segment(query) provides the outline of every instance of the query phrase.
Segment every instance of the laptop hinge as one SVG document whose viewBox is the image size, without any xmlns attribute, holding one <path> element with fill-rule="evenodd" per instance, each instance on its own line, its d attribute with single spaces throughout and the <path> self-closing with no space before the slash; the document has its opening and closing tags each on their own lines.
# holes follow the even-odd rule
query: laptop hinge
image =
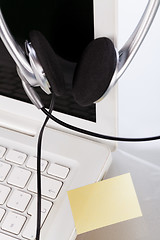
<svg viewBox="0 0 160 240">
<path fill-rule="evenodd" d="M 35 136 L 39 128 L 39 125 L 37 121 L 34 121 L 28 118 L 23 117 L 12 113 L 12 114 L 5 111 L 0 110 L 0 127 L 8 129 L 14 131 L 18 132 L 31 136 Z"/>
</svg>

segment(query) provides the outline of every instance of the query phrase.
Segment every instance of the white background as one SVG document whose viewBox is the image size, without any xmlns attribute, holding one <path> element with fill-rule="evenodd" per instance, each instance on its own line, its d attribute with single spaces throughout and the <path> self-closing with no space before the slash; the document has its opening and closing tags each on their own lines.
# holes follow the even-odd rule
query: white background
<svg viewBox="0 0 160 240">
<path fill-rule="evenodd" d="M 159 58 L 160 54 L 160 8 L 151 27 L 151 28 L 140 49 L 129 67 L 119 81 L 118 87 L 119 89 L 119 98 L 118 102 L 119 110 L 118 114 L 119 118 L 119 135 L 127 137 L 145 137 L 155 135 L 160 135 L 160 62 Z M 119 3 L 118 15 L 118 47 L 120 49 L 134 29 L 147 3 L 147 0 L 121 0 L 117 2 Z M 160 158 L 160 141 L 152 143 L 120 143 L 119 146 L 125 150 L 136 155 L 150 159 L 152 156 L 154 161 L 158 161 L 158 155 Z"/>
</svg>

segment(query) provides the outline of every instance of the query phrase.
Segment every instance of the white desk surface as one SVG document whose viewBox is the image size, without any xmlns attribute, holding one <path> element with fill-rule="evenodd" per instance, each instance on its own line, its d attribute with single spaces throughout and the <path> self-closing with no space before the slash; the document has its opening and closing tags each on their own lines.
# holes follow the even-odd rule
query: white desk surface
<svg viewBox="0 0 160 240">
<path fill-rule="evenodd" d="M 159 240 L 160 234 L 160 158 L 159 160 L 160 153 L 154 151 L 155 145 L 160 144 L 160 142 L 155 143 L 141 143 L 141 152 L 139 147 L 135 148 L 137 144 L 131 144 L 127 151 L 127 144 L 123 143 L 119 144 L 119 148 L 113 155 L 113 162 L 110 168 L 106 178 L 113 177 L 122 174 L 130 172 L 132 177 L 143 215 L 142 217 L 120 223 L 81 235 L 76 240 L 107 240 L 105 239 L 114 240 Z M 147 151 L 147 146 L 151 146 Z M 131 150 L 131 146 L 133 147 Z"/>
</svg>

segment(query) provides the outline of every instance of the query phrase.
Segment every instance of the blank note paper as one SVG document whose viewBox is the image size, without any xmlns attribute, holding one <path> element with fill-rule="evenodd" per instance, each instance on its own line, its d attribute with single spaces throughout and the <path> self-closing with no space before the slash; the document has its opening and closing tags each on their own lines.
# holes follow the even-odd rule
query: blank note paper
<svg viewBox="0 0 160 240">
<path fill-rule="evenodd" d="M 76 189 L 69 191 L 68 195 L 77 232 L 79 234 L 117 223 L 138 217 L 142 216 L 141 210 L 139 204 L 137 197 L 130 174 L 128 173 L 123 175 L 112 178 L 99 182 L 92 184 Z"/>
</svg>

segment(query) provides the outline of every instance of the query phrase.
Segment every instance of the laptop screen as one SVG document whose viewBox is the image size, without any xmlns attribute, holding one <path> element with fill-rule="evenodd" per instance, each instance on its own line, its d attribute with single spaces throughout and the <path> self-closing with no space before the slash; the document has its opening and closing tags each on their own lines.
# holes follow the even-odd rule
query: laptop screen
<svg viewBox="0 0 160 240">
<path fill-rule="evenodd" d="M 28 0 L 25 6 L 23 1 L 15 0 L 9 1 L 1 0 L 1 8 L 8 26 L 15 39 L 23 48 L 25 40 L 29 38 L 29 32 L 33 29 L 39 30 L 43 33 L 50 43 L 59 58 L 62 67 L 65 80 L 66 90 L 65 94 L 61 97 L 55 97 L 55 111 L 61 112 L 70 115 L 74 116 L 94 122 L 96 121 L 96 111 L 95 104 L 88 107 L 81 107 L 77 104 L 75 102 L 72 95 L 72 82 L 75 68 L 84 49 L 90 41 L 94 39 L 94 31 L 93 0 L 81 0 L 77 1 L 73 0 L 65 1 L 67 0 L 36 0 L 34 1 Z M 2 53 L 0 59 L 0 94 L 12 98 L 27 102 L 30 102 L 24 91 L 19 78 L 16 72 L 16 66 L 4 46 L 2 42 L 0 42 L 0 52 Z M 50 97 L 41 91 L 38 87 L 37 90 L 47 108 L 49 105 Z"/>
<path fill-rule="evenodd" d="M 99 1 L 95 0 L 45 0 L 47 1 L 37 0 L 33 1 L 29 0 L 24 5 L 24 1 L 16 0 L 1 0 L 1 9 L 6 22 L 12 34 L 20 45 L 24 48 L 24 41 L 29 38 L 29 34 L 30 30 L 35 29 L 41 31 L 51 44 L 60 60 L 62 66 L 66 84 L 66 94 L 60 98 L 55 98 L 55 111 L 53 111 L 53 115 L 62 120 L 72 125 L 94 132 L 115 136 L 117 129 L 117 89 L 115 86 L 103 100 L 88 107 L 79 107 L 74 101 L 72 94 L 72 85 L 74 70 L 84 49 L 93 38 L 108 36 L 112 41 L 116 43 L 117 29 L 117 0 Z M 39 120 L 45 116 L 33 106 L 25 103 L 29 101 L 22 87 L 21 81 L 17 74 L 15 64 L 0 40 L 0 110 L 7 112 L 33 118 Z M 37 90 L 46 106 L 48 106 L 51 98 L 37 87 Z M 50 120 L 48 124 L 49 127 L 59 129 L 73 134 L 73 131 L 64 128 Z M 108 144 L 113 150 L 116 144 L 105 140 L 99 139 L 97 140 Z M 93 137 L 74 132 L 74 134 L 86 137 L 93 140 Z"/>
</svg>

